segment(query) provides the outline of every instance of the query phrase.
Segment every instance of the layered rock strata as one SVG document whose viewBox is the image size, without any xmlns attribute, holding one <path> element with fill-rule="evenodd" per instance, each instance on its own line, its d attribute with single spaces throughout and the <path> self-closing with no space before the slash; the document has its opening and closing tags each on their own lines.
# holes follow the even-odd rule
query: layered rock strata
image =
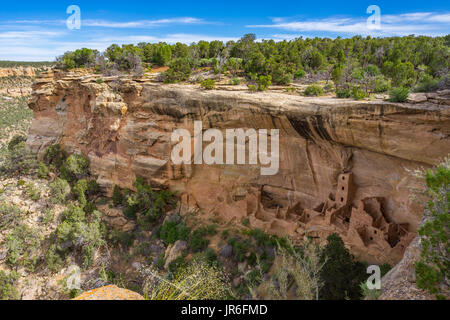
<svg viewBox="0 0 450 320">
<path fill-rule="evenodd" d="M 410 197 L 412 189 L 421 185 L 409 172 L 420 167 L 429 167 L 438 163 L 450 152 L 450 91 L 444 91 L 422 96 L 411 103 L 392 103 L 379 100 L 362 101 L 328 98 L 309 98 L 274 92 L 252 93 L 223 90 L 206 91 L 192 85 L 165 85 L 143 78 L 138 79 L 110 77 L 101 79 L 96 75 L 71 74 L 49 71 L 41 74 L 35 83 L 29 105 L 34 111 L 35 117 L 27 142 L 33 151 L 41 155 L 49 145 L 57 142 L 70 152 L 81 152 L 90 158 L 92 171 L 105 191 L 110 193 L 115 185 L 130 188 L 138 175 L 156 187 L 169 188 L 180 195 L 185 208 L 201 211 L 205 216 L 224 223 L 249 219 L 251 225 L 271 233 L 299 238 L 313 236 L 323 241 L 331 232 L 338 232 L 355 255 L 369 262 L 398 262 L 413 237 L 421 217 L 422 208 Z M 176 165 L 171 161 L 172 131 L 185 128 L 194 136 L 194 121 L 201 121 L 204 130 L 214 128 L 224 133 L 228 129 L 279 129 L 279 172 L 273 176 L 261 176 L 260 165 Z M 249 140 L 242 147 L 248 147 Z"/>
</svg>

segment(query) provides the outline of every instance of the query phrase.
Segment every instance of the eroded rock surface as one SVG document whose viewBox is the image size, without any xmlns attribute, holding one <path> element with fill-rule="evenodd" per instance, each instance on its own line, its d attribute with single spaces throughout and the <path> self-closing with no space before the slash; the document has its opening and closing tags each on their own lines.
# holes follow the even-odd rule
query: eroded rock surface
<svg viewBox="0 0 450 320">
<path fill-rule="evenodd" d="M 36 75 L 36 68 L 32 67 L 26 67 L 18 66 L 20 67 L 8 68 L 0 68 L 0 77 L 20 76 L 33 77 Z"/>
<path fill-rule="evenodd" d="M 144 300 L 144 297 L 132 291 L 125 289 L 119 288 L 114 285 L 111 285 L 99 288 L 86 292 L 82 294 L 78 297 L 73 300 L 99 300 L 103 301 L 114 300 Z"/>
<path fill-rule="evenodd" d="M 380 296 L 380 300 L 432 300 L 435 298 L 427 292 L 418 288 L 417 289 L 414 269 L 414 265 L 420 258 L 421 246 L 419 237 L 417 235 L 406 250 L 401 261 L 383 277 L 381 281 L 382 285 L 382 292 Z"/>
<path fill-rule="evenodd" d="M 29 104 L 36 116 L 28 138 L 28 146 L 41 155 L 50 144 L 58 142 L 70 152 L 81 152 L 90 158 L 92 171 L 105 191 L 111 193 L 114 185 L 131 188 L 137 176 L 144 176 L 154 187 L 168 187 L 181 195 L 185 210 L 200 210 L 205 216 L 225 223 L 249 218 L 251 225 L 269 232 L 301 238 L 308 235 L 324 240 L 331 232 L 339 232 L 354 254 L 366 261 L 393 264 L 399 261 L 417 229 L 422 210 L 410 197 L 410 188 L 418 187 L 418 182 L 407 171 L 435 165 L 450 152 L 450 123 L 449 92 L 445 91 L 415 99 L 414 103 L 399 104 L 382 101 L 357 101 L 329 98 L 310 98 L 270 92 L 252 93 L 224 90 L 204 91 L 193 85 L 164 85 L 145 79 L 108 77 L 99 81 L 96 75 L 65 74 L 48 70 L 37 79 Z M 188 129 L 193 137 L 194 121 L 202 121 L 203 129 L 214 128 L 223 131 L 237 128 L 278 129 L 280 133 L 280 171 L 274 176 L 261 176 L 259 165 L 176 165 L 171 162 L 171 135 L 174 129 Z M 341 184 L 342 176 L 351 179 L 348 184 Z"/>
</svg>

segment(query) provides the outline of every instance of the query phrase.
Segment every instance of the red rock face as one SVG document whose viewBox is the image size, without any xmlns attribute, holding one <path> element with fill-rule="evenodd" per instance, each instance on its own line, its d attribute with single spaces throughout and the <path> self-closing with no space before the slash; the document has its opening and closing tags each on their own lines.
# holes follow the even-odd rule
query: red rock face
<svg viewBox="0 0 450 320">
<path fill-rule="evenodd" d="M 407 171 L 438 164 L 450 151 L 450 123 L 449 92 L 441 92 L 420 103 L 395 104 L 382 101 L 367 101 L 361 102 L 328 98 L 309 98 L 270 92 L 256 94 L 224 90 L 204 91 L 189 85 L 163 85 L 140 79 L 110 77 L 96 82 L 99 76 L 46 72 L 37 81 L 29 104 L 36 116 L 28 137 L 28 145 L 41 155 L 51 143 L 60 142 L 68 151 L 85 153 L 90 159 L 92 173 L 106 192 L 111 192 L 114 185 L 131 188 L 136 176 L 141 176 L 154 186 L 167 187 L 180 194 L 183 210 L 201 210 L 208 217 L 224 223 L 248 218 L 252 225 L 268 232 L 298 238 L 313 236 L 323 241 L 331 232 L 338 232 L 354 254 L 369 262 L 398 262 L 417 228 L 422 210 L 410 197 L 412 188 L 420 187 L 420 183 Z M 261 176 L 259 165 L 174 165 L 170 160 L 172 131 L 181 128 L 188 129 L 193 136 L 194 121 L 202 121 L 204 129 L 215 128 L 224 132 L 228 128 L 278 129 L 280 133 L 280 170 L 275 176 Z"/>
</svg>

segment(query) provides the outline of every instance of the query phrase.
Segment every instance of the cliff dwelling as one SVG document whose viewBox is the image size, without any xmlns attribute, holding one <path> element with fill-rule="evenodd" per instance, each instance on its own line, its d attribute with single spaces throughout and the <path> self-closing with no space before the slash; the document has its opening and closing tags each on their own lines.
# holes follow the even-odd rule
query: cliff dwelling
<svg viewBox="0 0 450 320">
<path fill-rule="evenodd" d="M 323 240 L 333 233 L 338 233 L 355 254 L 368 262 L 387 261 L 392 263 L 402 258 L 405 249 L 414 238 L 415 233 L 409 231 L 409 224 L 398 224 L 392 221 L 386 216 L 382 204 L 384 199 L 376 198 L 366 198 L 354 202 L 355 187 L 352 173 L 339 174 L 336 192 L 329 195 L 329 199 L 313 209 L 302 207 L 300 202 L 291 207 L 271 209 L 264 206 L 261 201 L 261 191 L 256 189 L 247 193 L 246 199 L 248 216 L 252 226 L 259 228 L 267 232 L 282 235 L 289 234 L 294 237 L 311 237 Z"/>
</svg>

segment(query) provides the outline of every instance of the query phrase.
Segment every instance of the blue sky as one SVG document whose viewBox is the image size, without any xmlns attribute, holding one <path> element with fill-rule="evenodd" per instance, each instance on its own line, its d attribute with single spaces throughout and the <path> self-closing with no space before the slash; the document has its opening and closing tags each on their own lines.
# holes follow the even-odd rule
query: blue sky
<svg viewBox="0 0 450 320">
<path fill-rule="evenodd" d="M 15 60 L 36 61 L 51 60 L 67 51 L 83 47 L 95 48 L 101 51 L 113 43 L 165 42 L 172 43 L 180 42 L 189 43 L 201 40 L 236 40 L 246 33 L 255 33 L 258 39 L 269 39 L 280 40 L 301 37 L 349 37 L 359 34 L 365 36 L 400 36 L 412 34 L 436 36 L 450 34 L 450 1 L 435 0 L 419 1 L 367 1 L 363 0 L 347 1 L 326 0 L 314 1 L 273 0 L 209 1 L 151 1 L 77 1 L 3 1 L 0 13 L 0 60 Z M 81 30 L 71 30 L 67 28 L 66 21 L 69 16 L 65 11 L 69 5 L 78 5 L 81 11 Z M 370 15 L 366 11 L 370 5 L 378 5 L 381 10 L 381 30 L 371 30 L 367 28 L 366 21 Z"/>
</svg>

